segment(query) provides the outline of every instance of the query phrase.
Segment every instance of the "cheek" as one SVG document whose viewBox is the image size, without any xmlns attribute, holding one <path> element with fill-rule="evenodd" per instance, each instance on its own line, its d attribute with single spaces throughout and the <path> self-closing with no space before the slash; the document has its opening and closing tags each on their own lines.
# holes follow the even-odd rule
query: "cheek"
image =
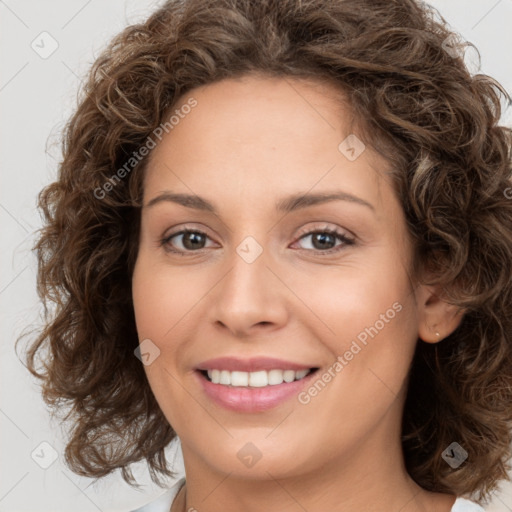
<svg viewBox="0 0 512 512">
<path fill-rule="evenodd" d="M 132 284 L 133 301 L 137 331 L 140 342 L 148 338 L 157 348 L 158 356 L 151 365 L 146 365 L 145 370 L 157 400 L 161 392 L 165 393 L 177 384 L 172 377 L 182 370 L 177 365 L 184 360 L 192 342 L 197 335 L 198 321 L 197 312 L 207 297 L 208 292 L 214 285 L 219 276 L 192 271 L 182 267 L 167 265 L 148 251 L 141 250 L 134 269 Z"/>
<path fill-rule="evenodd" d="M 364 267 L 357 266 L 334 269 L 328 278 L 319 274 L 316 279 L 304 279 L 300 293 L 308 299 L 307 303 L 322 321 L 317 334 L 331 354 L 333 363 L 341 356 L 343 369 L 338 373 L 333 387 L 339 396 L 352 396 L 355 404 L 370 400 L 379 401 L 394 397 L 393 393 L 398 393 L 407 375 L 414 352 L 417 338 L 417 314 L 412 291 L 403 265 L 397 264 L 398 259 L 381 253 L 373 263 Z"/>
<path fill-rule="evenodd" d="M 188 272 L 178 267 L 174 268 L 163 266 L 159 263 L 153 263 L 152 259 L 141 253 L 135 266 L 132 282 L 133 299 L 137 328 L 140 340 L 146 337 L 154 338 L 157 343 L 168 337 L 177 324 L 182 319 L 198 304 L 208 290 L 205 286 L 204 279 L 200 281 L 193 272 Z"/>
<path fill-rule="evenodd" d="M 132 281 L 132 293 L 137 331 L 140 342 L 145 343 L 148 338 L 151 342 L 150 349 L 153 358 L 150 364 L 145 364 L 144 367 L 151 390 L 169 422 L 173 425 L 180 425 L 181 415 L 175 416 L 173 411 L 188 411 L 177 380 L 176 362 L 179 358 L 180 344 L 172 343 L 174 339 L 186 339 L 188 334 L 182 331 L 186 322 L 180 322 L 190 310 L 189 302 L 197 299 L 197 293 L 187 285 L 187 280 L 177 272 L 169 270 L 166 272 L 141 250 L 135 266 Z"/>
<path fill-rule="evenodd" d="M 383 413 L 399 394 L 407 376 L 414 353 L 417 340 L 417 325 L 415 321 L 416 310 L 412 297 L 403 291 L 383 288 L 379 294 L 374 288 L 373 294 L 358 298 L 358 304 L 347 302 L 341 305 L 342 309 L 335 329 L 342 333 L 330 346 L 341 366 L 333 388 L 336 395 L 345 397 L 347 408 L 355 410 L 362 402 L 372 408 L 375 418 Z"/>
<path fill-rule="evenodd" d="M 369 336 L 367 329 L 374 333 L 376 328 L 380 337 L 386 337 L 386 332 L 396 337 L 403 327 L 402 323 L 410 316 L 411 311 L 404 312 L 407 303 L 409 309 L 412 295 L 406 274 L 399 265 L 394 264 L 390 261 L 388 266 L 384 257 L 378 257 L 373 264 L 363 265 L 358 262 L 335 267 L 324 267 L 313 274 L 309 273 L 296 274 L 293 280 L 292 288 L 298 297 L 308 306 L 307 317 L 319 325 L 318 335 L 331 346 L 333 352 L 339 353 L 345 350 L 352 340 L 358 339 L 364 342 Z M 402 338 L 409 338 L 404 331 Z"/>
</svg>

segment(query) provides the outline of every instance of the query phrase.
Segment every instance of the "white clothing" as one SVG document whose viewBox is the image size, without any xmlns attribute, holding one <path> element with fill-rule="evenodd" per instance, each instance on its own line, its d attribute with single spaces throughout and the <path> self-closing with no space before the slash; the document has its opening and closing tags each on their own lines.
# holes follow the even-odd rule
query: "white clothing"
<svg viewBox="0 0 512 512">
<path fill-rule="evenodd" d="M 159 497 L 155 500 L 131 512 L 169 512 L 172 504 L 181 487 L 185 482 L 185 478 L 183 477 Z M 460 497 L 456 499 L 456 500 L 450 512 L 486 512 L 478 504 Z"/>
</svg>

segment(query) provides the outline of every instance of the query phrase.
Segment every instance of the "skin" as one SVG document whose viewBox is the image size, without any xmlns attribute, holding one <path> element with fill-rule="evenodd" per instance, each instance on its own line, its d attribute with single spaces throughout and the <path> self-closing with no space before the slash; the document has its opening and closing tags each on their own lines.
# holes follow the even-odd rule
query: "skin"
<svg viewBox="0 0 512 512">
<path fill-rule="evenodd" d="M 353 131 L 349 109 L 338 101 L 342 94 L 333 85 L 301 80 L 248 75 L 193 89 L 174 109 L 192 96 L 198 104 L 153 148 L 145 176 L 139 250 L 133 276 L 133 298 L 139 339 L 151 339 L 161 354 L 144 370 L 161 409 L 181 439 L 187 483 L 171 510 L 195 509 L 200 512 L 273 511 L 382 510 L 383 502 L 389 512 L 449 511 L 456 496 L 426 492 L 405 471 L 400 441 L 400 426 L 409 369 L 417 341 L 436 343 L 455 329 L 462 318 L 430 287 L 414 285 L 410 278 L 412 251 L 402 208 L 386 174 L 389 164 L 368 147 L 352 162 L 337 147 Z M 295 397 L 268 411 L 257 413 L 232 412 L 212 402 L 204 393 L 193 370 L 205 359 L 229 355 L 248 357 L 265 355 L 317 367 L 322 375 L 365 329 L 373 324 L 397 301 L 403 308 L 308 404 L 301 404 Z M 352 201 L 330 201 L 284 214 L 275 212 L 274 203 L 290 194 L 342 190 L 370 203 L 373 209 Z M 164 192 L 196 194 L 215 204 L 217 214 L 193 209 L 166 200 L 147 205 Z M 335 237 L 327 240 L 325 255 L 308 232 L 335 229 L 356 241 L 348 246 Z M 252 236 L 264 251 L 253 263 L 247 263 L 235 250 L 247 236 Z M 249 441 L 257 447 L 262 458 L 250 468 L 242 464 L 236 454 Z M 207 234 L 197 242 L 179 234 L 162 245 L 161 240 L 186 226 Z M 184 255 L 173 254 L 166 247 L 189 252 Z"/>
</svg>

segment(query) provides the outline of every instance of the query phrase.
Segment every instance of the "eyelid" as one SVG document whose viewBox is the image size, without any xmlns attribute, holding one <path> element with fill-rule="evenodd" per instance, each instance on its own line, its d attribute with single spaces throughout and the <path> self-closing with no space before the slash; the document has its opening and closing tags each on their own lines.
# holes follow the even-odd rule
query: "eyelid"
<svg viewBox="0 0 512 512">
<path fill-rule="evenodd" d="M 160 246 L 168 246 L 170 242 L 171 238 L 190 232 L 199 233 L 203 235 L 210 240 L 212 240 L 212 238 L 208 233 L 206 228 L 202 227 L 198 227 L 185 224 L 186 225 L 181 225 L 177 228 L 173 229 L 172 228 L 170 232 L 166 232 L 160 239 Z M 208 247 L 205 248 L 196 250 L 197 251 L 187 251 L 175 250 L 170 252 L 191 253 L 189 254 L 198 253 Z"/>
<path fill-rule="evenodd" d="M 305 237 L 313 235 L 316 233 L 328 233 L 336 237 L 343 242 L 330 249 L 321 250 L 309 249 L 298 249 L 300 250 L 319 255 L 332 255 L 338 253 L 343 247 L 355 245 L 357 237 L 347 230 L 338 226 L 334 227 L 329 224 L 324 222 L 321 226 L 305 227 L 300 230 L 295 240 L 292 244 L 293 245 Z M 190 232 L 198 233 L 211 240 L 212 239 L 203 227 L 199 228 L 191 225 L 182 225 L 164 236 L 160 240 L 160 245 L 168 251 L 177 254 L 186 255 L 200 254 L 209 247 L 193 250 L 170 249 L 170 240 L 175 237 Z"/>
<path fill-rule="evenodd" d="M 352 233 L 348 230 L 344 228 L 334 227 L 330 224 L 325 222 L 321 226 L 307 227 L 300 228 L 297 238 L 299 238 L 310 233 L 324 230 L 327 231 L 343 231 L 343 233 L 347 238 L 356 240 L 354 239 L 358 238 Z M 194 225 L 185 224 L 178 227 L 176 231 L 172 231 L 168 234 L 164 234 L 161 239 L 167 239 L 184 231 L 197 231 L 208 236 L 209 236 L 204 227 L 197 227 Z"/>
<path fill-rule="evenodd" d="M 323 226 L 304 228 L 297 237 L 296 241 L 291 245 L 294 245 L 302 239 L 315 234 L 316 233 L 328 233 L 335 237 L 336 239 L 342 242 L 332 248 L 323 250 L 307 249 L 299 249 L 299 250 L 319 256 L 337 256 L 342 251 L 348 247 L 356 244 L 356 237 L 345 229 L 338 227 L 332 227 L 324 223 Z"/>
<path fill-rule="evenodd" d="M 347 239 L 356 240 L 356 236 L 349 231 L 343 228 L 329 224 L 324 222 L 322 225 L 318 226 L 308 227 L 302 228 L 296 238 L 300 238 L 305 235 L 311 234 L 317 232 L 330 232 L 345 236 Z"/>
</svg>

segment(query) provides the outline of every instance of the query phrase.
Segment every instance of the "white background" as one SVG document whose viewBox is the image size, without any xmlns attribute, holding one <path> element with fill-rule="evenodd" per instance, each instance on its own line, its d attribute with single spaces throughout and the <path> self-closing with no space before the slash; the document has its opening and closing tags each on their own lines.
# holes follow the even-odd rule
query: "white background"
<svg viewBox="0 0 512 512">
<path fill-rule="evenodd" d="M 59 134 L 75 105 L 78 84 L 107 41 L 128 24 L 139 22 L 163 2 L 136 0 L 56 0 L 48 1 L 26 0 L 0 0 L 0 46 L 1 58 L 0 87 L 1 130 L 0 141 L 2 183 L 0 189 L 0 269 L 1 400 L 0 407 L 0 512 L 123 511 L 134 509 L 161 493 L 161 489 L 152 484 L 143 465 L 137 465 L 136 472 L 145 487 L 142 493 L 125 485 L 118 474 L 97 482 L 77 476 L 64 466 L 61 455 L 47 470 L 38 467 L 30 454 L 44 441 L 49 442 L 59 455 L 63 451 L 63 436 L 60 425 L 51 423 L 35 382 L 22 365 L 14 351 L 14 342 L 23 329 L 37 321 L 40 308 L 35 290 L 36 261 L 30 251 L 40 220 L 35 206 L 37 192 L 54 179 L 60 154 Z M 510 55 L 512 44 L 512 0 L 431 0 L 431 4 L 438 8 L 449 24 L 467 40 L 475 44 L 481 55 L 481 72 L 494 76 L 512 93 L 512 61 Z M 31 43 L 45 30 L 58 42 L 58 49 L 44 60 L 31 47 Z M 512 487 L 509 483 L 496 497 L 488 510 L 492 512 L 512 511 Z M 176 460 L 176 470 L 183 472 L 181 452 L 170 447 L 168 455 Z M 512 107 L 503 116 L 503 123 L 512 125 Z M 49 450 L 35 450 L 47 458 Z"/>
</svg>

